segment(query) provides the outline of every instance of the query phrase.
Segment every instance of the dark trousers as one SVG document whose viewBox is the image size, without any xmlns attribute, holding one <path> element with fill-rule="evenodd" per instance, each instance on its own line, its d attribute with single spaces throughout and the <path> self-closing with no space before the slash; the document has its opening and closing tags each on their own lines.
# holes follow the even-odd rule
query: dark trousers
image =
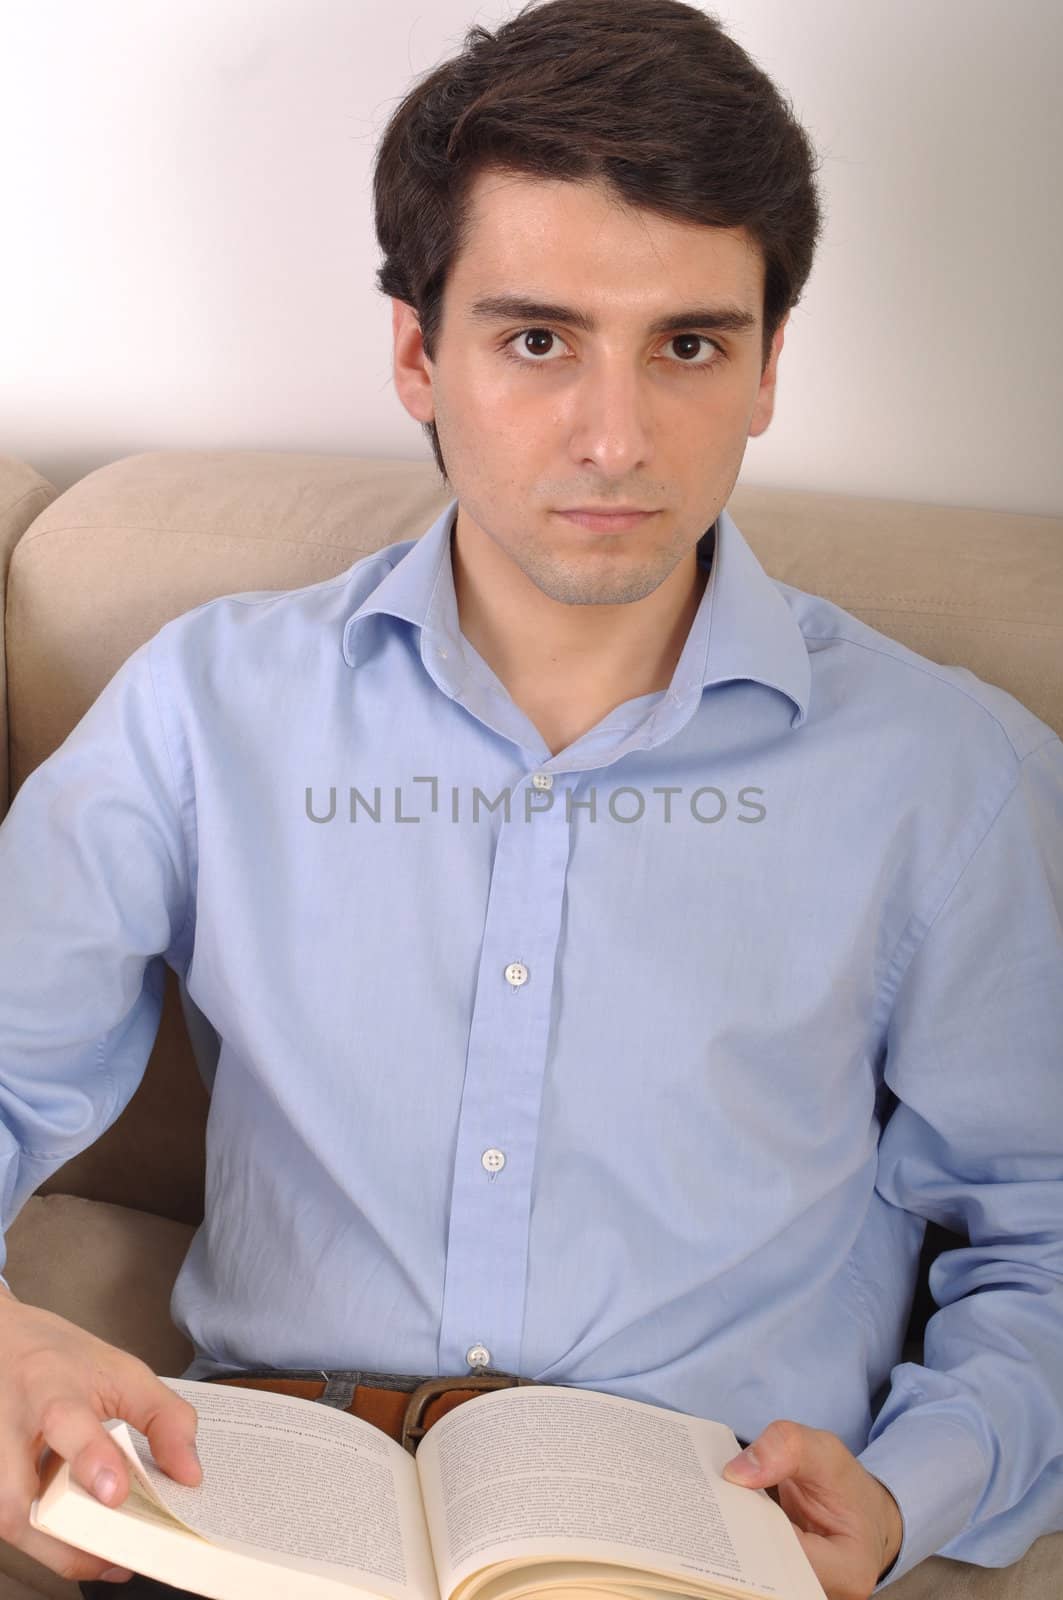
<svg viewBox="0 0 1063 1600">
<path fill-rule="evenodd" d="M 191 1595 L 190 1591 L 175 1588 L 158 1580 L 136 1573 L 125 1583 L 106 1582 L 102 1580 L 82 1581 L 78 1585 L 85 1600 L 117 1600 L 123 1595 L 130 1600 L 179 1600 L 201 1600 L 201 1597 Z"/>
</svg>

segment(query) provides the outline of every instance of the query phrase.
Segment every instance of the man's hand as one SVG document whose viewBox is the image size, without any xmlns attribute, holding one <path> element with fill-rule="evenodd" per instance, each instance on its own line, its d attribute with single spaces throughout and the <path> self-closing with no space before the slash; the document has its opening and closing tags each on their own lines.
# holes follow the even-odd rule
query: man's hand
<svg viewBox="0 0 1063 1600">
<path fill-rule="evenodd" d="M 59 1576 L 74 1582 L 106 1579 L 108 1571 L 129 1574 L 128 1570 L 45 1533 L 28 1522 L 31 1502 L 39 1496 L 41 1468 L 46 1449 L 70 1463 L 73 1480 L 90 1495 L 113 1508 L 122 1504 L 130 1491 L 130 1465 L 103 1422 L 120 1418 L 147 1436 L 156 1464 L 175 1481 L 197 1487 L 203 1476 L 194 1445 L 199 1416 L 191 1403 L 174 1391 L 139 1358 L 104 1341 L 59 1316 L 6 1295 L 0 1285 L 0 1542 L 8 1543 Z M 101 1470 L 115 1478 L 110 1491 L 98 1481 Z"/>
<path fill-rule="evenodd" d="M 903 1520 L 897 1503 L 888 1489 L 862 1466 L 836 1434 L 787 1420 L 775 1420 L 722 1470 L 726 1480 L 754 1488 L 777 1488 L 777 1500 L 795 1528 L 795 1532 L 829 1600 L 867 1600 L 898 1553 L 903 1537 Z M 755 1470 L 742 1473 L 752 1451 L 756 1456 Z"/>
</svg>

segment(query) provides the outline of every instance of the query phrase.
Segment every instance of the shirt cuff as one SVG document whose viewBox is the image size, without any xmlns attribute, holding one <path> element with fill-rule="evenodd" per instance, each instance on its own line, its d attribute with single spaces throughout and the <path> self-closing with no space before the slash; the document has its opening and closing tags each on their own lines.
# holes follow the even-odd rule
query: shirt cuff
<svg viewBox="0 0 1063 1600">
<path fill-rule="evenodd" d="M 989 1475 L 980 1444 L 974 1434 L 960 1421 L 918 1406 L 899 1414 L 855 1459 L 888 1489 L 899 1506 L 903 1525 L 902 1543 L 893 1563 L 871 1594 L 879 1593 L 965 1530 L 984 1491 Z"/>
</svg>

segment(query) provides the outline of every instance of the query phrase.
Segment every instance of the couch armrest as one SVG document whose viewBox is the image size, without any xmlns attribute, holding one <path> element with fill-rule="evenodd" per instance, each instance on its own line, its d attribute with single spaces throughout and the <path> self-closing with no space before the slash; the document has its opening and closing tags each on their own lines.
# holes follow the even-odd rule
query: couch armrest
<svg viewBox="0 0 1063 1600">
<path fill-rule="evenodd" d="M 16 458 L 0 455 L 0 821 L 7 812 L 9 801 L 9 769 L 7 701 L 7 653 L 5 625 L 8 571 L 14 546 L 30 524 L 58 495 L 58 489 L 31 467 Z"/>
</svg>

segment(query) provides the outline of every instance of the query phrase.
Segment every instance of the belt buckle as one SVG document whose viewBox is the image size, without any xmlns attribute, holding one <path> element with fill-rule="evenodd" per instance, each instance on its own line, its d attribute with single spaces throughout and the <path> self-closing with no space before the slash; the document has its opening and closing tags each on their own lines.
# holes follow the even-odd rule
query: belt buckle
<svg viewBox="0 0 1063 1600">
<path fill-rule="evenodd" d="M 482 1372 L 462 1377 L 436 1377 L 428 1379 L 411 1392 L 404 1414 L 401 1437 L 402 1446 L 415 1455 L 419 1443 L 428 1430 L 423 1421 L 424 1414 L 428 1404 L 438 1395 L 456 1389 L 467 1389 L 485 1391 L 526 1384 L 534 1384 L 537 1380 L 498 1372 Z"/>
</svg>

